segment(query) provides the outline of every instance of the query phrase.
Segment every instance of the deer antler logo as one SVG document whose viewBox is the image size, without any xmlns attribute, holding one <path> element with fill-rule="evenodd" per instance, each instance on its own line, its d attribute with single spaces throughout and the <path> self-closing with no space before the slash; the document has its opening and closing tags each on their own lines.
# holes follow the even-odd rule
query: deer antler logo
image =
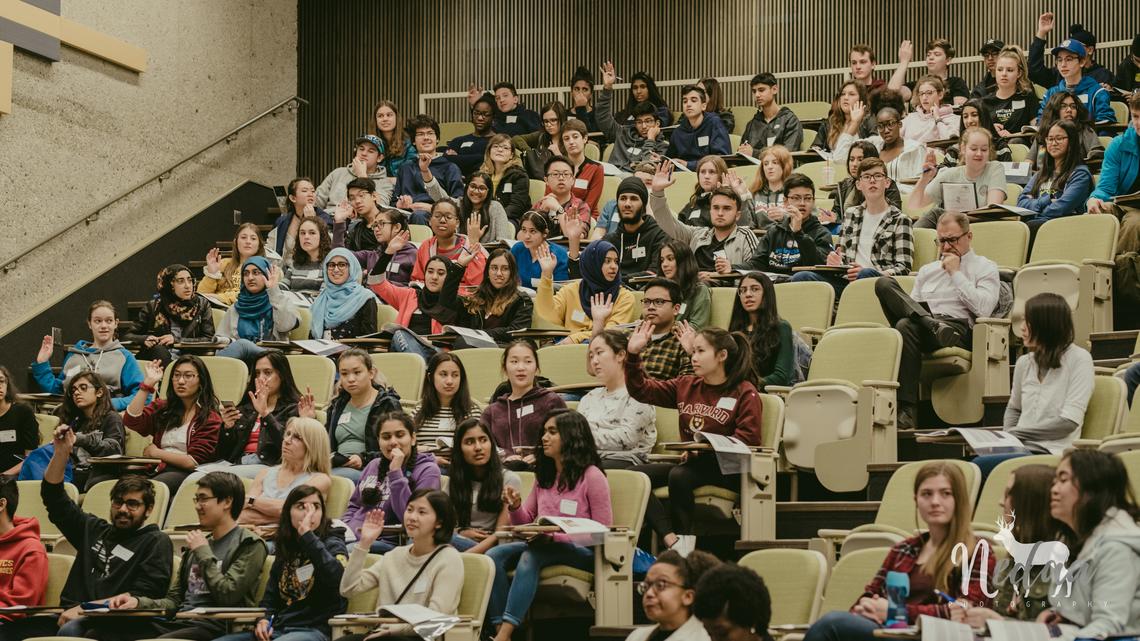
<svg viewBox="0 0 1140 641">
<path fill-rule="evenodd" d="M 996 523 L 1000 531 L 993 539 L 1001 544 L 1008 552 L 1016 564 L 1022 568 L 1024 573 L 1028 574 L 1030 569 L 1036 566 L 1050 565 L 1056 574 L 1055 581 L 1058 591 L 1062 582 L 1066 584 L 1066 597 L 1071 592 L 1071 580 L 1065 567 L 1071 551 L 1061 541 L 1038 542 L 1026 544 L 1017 541 L 1012 532 L 1016 519 L 1016 513 L 1011 511 L 1008 523 L 1002 516 Z M 1024 585 L 1028 588 L 1028 580 Z M 1017 586 L 1015 581 L 1015 591 Z"/>
</svg>

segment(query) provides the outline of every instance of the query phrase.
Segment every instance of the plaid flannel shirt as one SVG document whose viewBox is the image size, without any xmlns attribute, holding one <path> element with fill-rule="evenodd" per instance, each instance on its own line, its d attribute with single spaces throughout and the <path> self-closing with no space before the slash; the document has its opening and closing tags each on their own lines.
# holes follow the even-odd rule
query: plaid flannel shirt
<svg viewBox="0 0 1140 641">
<path fill-rule="evenodd" d="M 892 204 L 889 211 L 880 222 L 873 239 L 871 253 L 872 265 L 862 267 L 872 267 L 884 275 L 907 275 L 911 270 L 913 259 L 912 220 Z M 845 209 L 839 243 L 837 249 L 843 264 L 852 264 L 855 258 L 864 220 L 865 205 L 858 205 Z"/>
<path fill-rule="evenodd" d="M 916 571 L 917 559 L 929 535 L 927 532 L 900 542 L 893 546 L 873 579 L 865 587 L 863 597 L 878 596 L 886 598 L 886 576 L 889 571 L 903 572 L 909 575 Z M 988 558 L 988 564 L 983 567 L 981 560 L 981 549 L 972 566 L 967 592 L 963 594 L 961 590 L 961 576 L 960 569 L 955 569 L 948 578 L 947 593 L 955 599 L 968 601 L 970 606 L 989 607 L 993 601 L 982 591 L 981 580 L 983 573 L 989 577 L 986 584 L 992 588 L 996 585 L 994 577 L 995 560 L 994 551 L 990 548 Z M 914 624 L 922 614 L 946 619 L 950 618 L 950 605 L 932 593 L 925 603 L 907 603 L 908 622 Z M 978 537 L 976 545 L 989 547 L 989 541 Z"/>
<path fill-rule="evenodd" d="M 651 342 L 643 351 L 641 355 L 643 367 L 649 377 L 660 380 L 666 380 L 693 373 L 690 356 L 685 352 L 676 336 L 671 333 L 664 338 Z"/>
</svg>

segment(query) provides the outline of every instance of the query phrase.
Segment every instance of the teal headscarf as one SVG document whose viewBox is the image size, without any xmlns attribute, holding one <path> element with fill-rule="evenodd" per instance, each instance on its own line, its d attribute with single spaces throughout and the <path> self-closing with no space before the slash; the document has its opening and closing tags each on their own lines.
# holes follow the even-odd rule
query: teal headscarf
<svg viewBox="0 0 1140 641">
<path fill-rule="evenodd" d="M 362 285 L 362 269 L 353 252 L 343 248 L 336 248 L 329 252 L 322 265 L 323 287 L 311 307 L 311 315 L 310 336 L 316 339 L 323 338 L 325 329 L 336 327 L 352 319 L 360 309 L 371 299 L 376 299 L 374 292 Z M 337 285 L 331 282 L 328 276 L 328 263 L 335 257 L 345 258 L 349 266 L 349 277 L 343 284 Z"/>
<path fill-rule="evenodd" d="M 240 291 L 234 307 L 239 316 L 238 323 L 238 337 L 256 342 L 271 334 L 273 326 L 273 311 L 267 288 L 256 294 L 249 292 L 246 287 L 242 276 Z M 242 275 L 247 265 L 252 265 L 261 271 L 264 276 L 268 278 L 271 268 L 268 260 L 261 256 L 252 256 L 244 261 L 242 265 Z"/>
</svg>

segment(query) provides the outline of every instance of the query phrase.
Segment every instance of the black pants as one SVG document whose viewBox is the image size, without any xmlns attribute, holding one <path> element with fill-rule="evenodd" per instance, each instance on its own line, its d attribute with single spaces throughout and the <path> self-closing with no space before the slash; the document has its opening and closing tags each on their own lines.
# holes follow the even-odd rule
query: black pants
<svg viewBox="0 0 1140 641">
<path fill-rule="evenodd" d="M 922 355 L 943 348 L 956 346 L 971 349 L 972 332 L 967 320 L 943 315 L 932 315 L 928 309 L 905 292 L 894 278 L 884 277 L 875 282 L 875 291 L 883 311 L 889 322 L 901 335 L 903 343 L 898 376 L 899 384 L 898 403 L 917 404 Z M 923 317 L 933 318 L 952 327 L 955 331 L 956 340 L 948 344 L 943 344 L 919 321 Z"/>
<path fill-rule="evenodd" d="M 630 469 L 645 473 L 650 478 L 653 489 L 668 486 L 670 507 L 667 511 L 662 501 L 651 494 L 647 506 L 646 519 L 650 527 L 662 538 L 669 533 L 681 535 L 691 534 L 695 501 L 694 492 L 697 487 L 712 485 L 732 490 L 740 490 L 740 475 L 722 475 L 714 454 L 706 453 L 692 458 L 681 464 L 663 463 L 652 463 L 636 466 Z"/>
<path fill-rule="evenodd" d="M 145 347 L 136 354 L 136 360 L 140 363 L 144 363 L 151 360 L 160 360 L 164 367 L 170 363 L 178 354 L 174 353 L 165 345 L 156 344 L 150 347 Z"/>
</svg>

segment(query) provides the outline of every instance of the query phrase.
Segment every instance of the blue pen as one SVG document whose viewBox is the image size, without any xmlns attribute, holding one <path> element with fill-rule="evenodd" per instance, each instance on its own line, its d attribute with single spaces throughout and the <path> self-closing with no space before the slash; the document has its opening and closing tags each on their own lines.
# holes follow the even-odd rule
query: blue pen
<svg viewBox="0 0 1140 641">
<path fill-rule="evenodd" d="M 936 589 L 933 591 L 940 597 L 947 601 L 948 603 L 952 604 L 956 603 L 956 599 L 945 593 Z"/>
<path fill-rule="evenodd" d="M 274 615 L 270 615 L 267 620 L 267 635 L 271 636 L 273 632 Z"/>
</svg>

